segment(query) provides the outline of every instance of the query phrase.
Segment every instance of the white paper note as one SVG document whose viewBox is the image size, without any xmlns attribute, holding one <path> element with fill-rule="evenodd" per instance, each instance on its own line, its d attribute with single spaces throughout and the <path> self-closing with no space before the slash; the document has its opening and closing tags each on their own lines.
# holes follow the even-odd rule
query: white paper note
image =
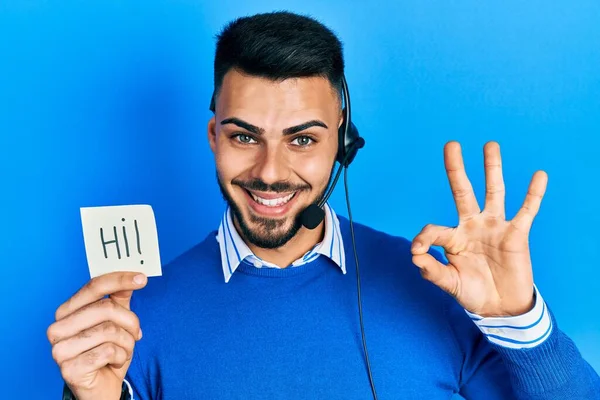
<svg viewBox="0 0 600 400">
<path fill-rule="evenodd" d="M 123 205 L 125 206 L 84 207 L 80 208 L 86 254 L 91 278 L 115 271 L 128 271 L 141 272 L 149 276 L 161 276 L 162 272 L 160 258 L 157 229 L 153 211 L 150 205 Z"/>
</svg>

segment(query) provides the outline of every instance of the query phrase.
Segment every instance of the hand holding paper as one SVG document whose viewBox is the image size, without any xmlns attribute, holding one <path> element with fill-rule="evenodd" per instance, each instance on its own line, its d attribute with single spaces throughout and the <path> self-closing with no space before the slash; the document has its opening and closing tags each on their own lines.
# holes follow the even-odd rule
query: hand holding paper
<svg viewBox="0 0 600 400">
<path fill-rule="evenodd" d="M 133 291 L 142 288 L 146 285 L 147 279 L 144 275 L 134 272 L 114 272 L 93 278 L 74 295 L 57 309 L 55 315 L 56 322 L 48 327 L 47 336 L 52 348 L 52 356 L 60 368 L 62 377 L 78 400 L 116 400 L 120 398 L 121 386 L 129 366 L 136 341 L 143 337 L 138 317 L 130 309 L 130 301 Z"/>
</svg>

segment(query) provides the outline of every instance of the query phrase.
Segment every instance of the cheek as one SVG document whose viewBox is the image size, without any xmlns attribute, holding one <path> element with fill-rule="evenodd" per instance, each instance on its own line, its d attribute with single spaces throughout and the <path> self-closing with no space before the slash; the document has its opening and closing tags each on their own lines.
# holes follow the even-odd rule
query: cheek
<svg viewBox="0 0 600 400">
<path fill-rule="evenodd" d="M 319 190 L 326 185 L 329 179 L 333 163 L 333 159 L 322 155 L 306 158 L 305 158 L 296 164 L 295 171 L 300 177 L 311 185 L 314 189 Z"/>
<path fill-rule="evenodd" d="M 248 154 L 235 148 L 228 143 L 228 139 L 226 137 L 222 136 L 217 142 L 215 153 L 215 161 L 217 170 L 221 179 L 224 184 L 228 185 L 232 179 L 236 178 L 246 170 L 247 170 L 251 161 L 248 156 Z"/>
</svg>

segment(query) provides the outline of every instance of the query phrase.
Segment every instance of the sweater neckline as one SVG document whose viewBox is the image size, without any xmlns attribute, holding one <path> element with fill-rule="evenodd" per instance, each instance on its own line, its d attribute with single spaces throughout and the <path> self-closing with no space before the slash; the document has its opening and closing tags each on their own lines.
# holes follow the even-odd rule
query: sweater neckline
<svg viewBox="0 0 600 400">
<path fill-rule="evenodd" d="M 263 267 L 259 268 L 245 261 L 242 261 L 237 269 L 237 271 L 244 274 L 268 278 L 288 278 L 309 273 L 318 274 L 325 268 L 339 268 L 332 261 L 321 255 L 315 259 L 302 265 L 296 266 L 291 265 L 285 268 L 277 268 Z"/>
</svg>

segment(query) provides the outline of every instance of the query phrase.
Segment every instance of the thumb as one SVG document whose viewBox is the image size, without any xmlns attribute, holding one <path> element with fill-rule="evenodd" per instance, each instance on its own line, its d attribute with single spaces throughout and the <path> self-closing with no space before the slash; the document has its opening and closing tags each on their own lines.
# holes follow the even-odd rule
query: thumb
<svg viewBox="0 0 600 400">
<path fill-rule="evenodd" d="M 451 264 L 445 265 L 440 262 L 431 255 L 432 254 L 425 254 L 413 255 L 412 259 L 414 264 L 418 267 L 423 278 L 431 282 L 449 294 L 456 298 L 458 295 L 460 287 L 459 277 L 456 268 Z"/>
<path fill-rule="evenodd" d="M 133 294 L 133 290 L 124 290 L 122 291 L 118 291 L 109 295 L 110 298 L 115 302 L 130 311 L 130 306 L 131 298 Z M 146 286 L 147 281 L 147 277 L 143 274 L 139 274 L 134 277 L 134 282 L 139 285 L 140 289 Z"/>
<path fill-rule="evenodd" d="M 422 255 L 427 253 L 431 246 L 440 246 L 444 247 L 449 244 L 456 229 L 448 227 L 428 224 L 421 231 L 413 240 L 411 251 L 413 255 Z"/>
</svg>

